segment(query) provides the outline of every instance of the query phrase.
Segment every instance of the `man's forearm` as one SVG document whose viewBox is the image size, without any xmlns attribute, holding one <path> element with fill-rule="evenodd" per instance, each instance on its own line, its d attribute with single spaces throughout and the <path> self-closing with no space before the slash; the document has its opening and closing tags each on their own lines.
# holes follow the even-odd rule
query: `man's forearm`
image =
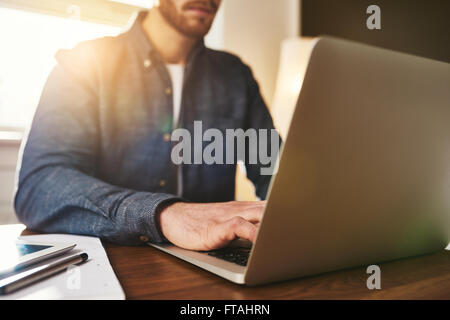
<svg viewBox="0 0 450 320">
<path fill-rule="evenodd" d="M 40 231 L 70 233 L 97 236 L 109 241 L 126 245 L 138 245 L 147 239 L 153 242 L 160 242 L 164 240 L 156 225 L 155 216 L 158 207 L 168 201 L 173 201 L 179 199 L 172 195 L 160 193 L 139 192 L 132 190 L 113 186 L 81 172 L 73 168 L 60 166 L 48 166 L 34 172 L 26 177 L 21 177 L 15 199 L 15 209 L 20 220 L 30 228 Z"/>
</svg>

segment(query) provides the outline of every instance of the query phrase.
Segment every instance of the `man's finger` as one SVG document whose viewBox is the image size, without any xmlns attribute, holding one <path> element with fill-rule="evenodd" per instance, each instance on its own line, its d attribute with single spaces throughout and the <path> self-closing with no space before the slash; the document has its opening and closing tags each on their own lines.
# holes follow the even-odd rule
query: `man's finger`
<svg viewBox="0 0 450 320">
<path fill-rule="evenodd" d="M 237 213 L 237 216 L 239 216 L 250 222 L 255 223 L 260 222 L 262 218 L 264 209 L 264 205 L 258 205 L 260 206 L 251 207 L 239 213 Z"/>
<path fill-rule="evenodd" d="M 236 216 L 224 223 L 223 226 L 224 226 L 227 240 L 231 241 L 237 237 L 241 238 L 246 239 L 252 242 L 255 240 L 257 228 L 256 226 L 242 217 Z"/>
</svg>

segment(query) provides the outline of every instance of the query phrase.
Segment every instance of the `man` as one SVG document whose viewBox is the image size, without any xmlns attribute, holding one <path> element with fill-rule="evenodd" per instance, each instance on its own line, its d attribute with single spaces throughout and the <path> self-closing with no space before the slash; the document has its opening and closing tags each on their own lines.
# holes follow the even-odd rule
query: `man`
<svg viewBox="0 0 450 320">
<path fill-rule="evenodd" d="M 203 39 L 210 28 L 222 0 L 160 0 L 160 4 L 147 12 L 140 13 L 131 29 L 121 35 L 85 42 L 69 51 L 60 51 L 57 55 L 57 65 L 50 75 L 44 90 L 24 149 L 15 199 L 15 209 L 20 220 L 32 229 L 48 232 L 58 232 L 94 235 L 113 242 L 130 245 L 148 242 L 169 241 L 181 247 L 194 250 L 208 250 L 222 247 L 238 237 L 254 241 L 265 202 L 233 202 L 236 164 L 195 164 L 176 166 L 171 159 L 171 133 L 178 127 L 193 132 L 194 121 L 202 121 L 203 129 L 216 128 L 223 132 L 228 128 L 273 129 L 273 124 L 250 69 L 233 55 L 204 48 Z M 247 176 L 255 183 L 257 194 L 261 199 L 265 198 L 271 176 L 261 174 L 261 163 L 252 164 L 246 161 Z"/>
</svg>

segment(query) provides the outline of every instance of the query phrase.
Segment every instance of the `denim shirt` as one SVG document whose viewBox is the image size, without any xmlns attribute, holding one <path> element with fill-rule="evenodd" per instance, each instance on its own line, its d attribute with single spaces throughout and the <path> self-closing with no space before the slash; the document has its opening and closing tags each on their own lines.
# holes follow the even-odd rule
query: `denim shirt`
<svg viewBox="0 0 450 320">
<path fill-rule="evenodd" d="M 127 245 L 135 245 L 145 242 L 162 242 L 166 240 L 158 229 L 157 214 L 162 205 L 170 201 L 211 202 L 224 202 L 234 200 L 236 164 L 182 164 L 183 198 L 177 196 L 177 168 L 171 159 L 172 143 L 169 138 L 173 130 L 173 103 L 170 77 L 162 58 L 149 40 L 141 26 L 147 12 L 141 12 L 130 29 L 116 37 L 107 37 L 81 43 L 71 50 L 60 50 L 56 56 L 57 64 L 51 73 L 45 86 L 27 138 L 23 142 L 23 151 L 14 203 L 17 216 L 27 227 L 37 231 L 93 235 L 112 242 Z M 190 54 L 185 69 L 179 126 L 193 132 L 194 121 L 202 121 L 203 129 L 216 128 L 222 131 L 228 128 L 240 128 L 273 129 L 273 122 L 249 68 L 233 54 L 207 49 L 201 40 Z M 271 176 L 260 175 L 260 164 L 246 164 L 247 177 L 255 184 L 257 196 L 265 198 Z"/>
</svg>

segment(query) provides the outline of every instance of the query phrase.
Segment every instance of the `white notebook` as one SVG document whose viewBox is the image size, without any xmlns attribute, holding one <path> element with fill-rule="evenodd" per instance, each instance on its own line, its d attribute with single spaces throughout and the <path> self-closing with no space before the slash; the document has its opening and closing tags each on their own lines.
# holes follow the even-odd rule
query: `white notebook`
<svg viewBox="0 0 450 320">
<path fill-rule="evenodd" d="M 69 255 L 84 252 L 88 254 L 89 258 L 86 262 L 78 266 L 69 267 L 67 270 L 43 280 L 37 282 L 8 295 L 0 296 L 0 300 L 22 299 L 67 300 L 75 300 L 108 299 L 121 300 L 125 299 L 125 295 L 115 274 L 109 262 L 108 258 L 99 238 L 83 236 L 60 234 L 47 234 L 43 235 L 23 236 L 19 238 L 38 242 L 77 243 L 76 247 L 65 255 Z M 58 259 L 63 256 L 60 256 L 53 259 Z"/>
</svg>

